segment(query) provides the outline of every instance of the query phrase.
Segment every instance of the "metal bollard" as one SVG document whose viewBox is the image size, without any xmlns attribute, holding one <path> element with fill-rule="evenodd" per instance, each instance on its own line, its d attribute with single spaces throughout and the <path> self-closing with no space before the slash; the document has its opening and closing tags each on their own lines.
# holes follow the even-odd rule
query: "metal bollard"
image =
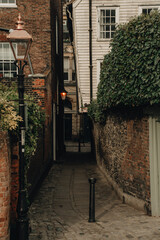
<svg viewBox="0 0 160 240">
<path fill-rule="evenodd" d="M 96 180 L 95 178 L 92 178 L 88 179 L 88 180 L 90 184 L 90 192 L 89 207 L 89 218 L 88 222 L 95 222 L 95 186 Z"/>
</svg>

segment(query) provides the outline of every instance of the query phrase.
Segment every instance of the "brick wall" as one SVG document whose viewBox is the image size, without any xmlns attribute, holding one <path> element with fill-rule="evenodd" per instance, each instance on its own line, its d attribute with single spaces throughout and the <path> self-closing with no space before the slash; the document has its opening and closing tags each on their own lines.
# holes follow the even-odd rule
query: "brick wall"
<svg viewBox="0 0 160 240">
<path fill-rule="evenodd" d="M 10 140 L 11 156 L 11 224 L 12 228 L 15 227 L 17 215 L 16 209 L 17 207 L 18 200 L 19 182 L 19 150 L 18 139 L 14 137 L 13 136 Z"/>
<path fill-rule="evenodd" d="M 52 81 L 50 72 L 47 76 L 42 75 L 42 74 L 34 76 L 29 78 L 25 78 L 25 83 L 24 81 L 25 89 L 25 93 L 31 94 L 36 100 L 39 105 L 45 110 L 46 118 L 44 126 L 39 133 L 39 137 L 37 150 L 35 154 L 32 158 L 30 162 L 30 166 L 28 172 L 28 181 L 30 185 L 29 189 L 29 196 L 32 195 L 39 181 L 42 177 L 44 173 L 48 168 L 51 163 L 52 159 L 52 90 L 51 85 Z M 13 235 L 14 232 L 17 214 L 16 211 L 18 198 L 19 182 L 19 151 L 18 140 L 16 137 L 12 137 L 10 142 L 11 144 L 11 224 L 12 228 L 11 228 Z M 9 84 L 11 80 L 10 79 L 5 78 L 0 81 L 6 84 Z M 4 140 L 0 135 L 0 141 Z M 11 79 L 16 82 L 17 82 L 17 79 Z"/>
<path fill-rule="evenodd" d="M 36 77 L 29 79 L 30 82 L 33 87 L 33 91 L 32 93 L 36 99 L 38 103 L 45 111 L 46 116 L 45 123 L 44 127 L 40 130 L 39 134 L 39 138 L 37 148 L 37 150 L 35 154 L 31 159 L 30 163 L 30 167 L 28 171 L 28 180 L 30 184 L 29 193 L 30 194 L 32 195 L 38 182 L 50 164 L 52 160 L 52 101 L 51 80 L 51 74 L 49 74 L 45 77 Z M 28 88 L 26 86 L 26 93 Z M 28 91 L 30 92 L 30 88 Z"/>
<path fill-rule="evenodd" d="M 9 240 L 9 232 L 10 212 L 10 163 L 11 159 L 10 158 L 9 141 L 7 133 L 0 130 L 0 240 Z"/>
<path fill-rule="evenodd" d="M 127 194 L 134 197 L 133 200 L 134 202 L 134 198 L 143 200 L 147 205 L 150 201 L 150 178 L 149 155 L 149 126 L 148 117 L 139 119 L 135 118 L 135 119 L 126 120 L 122 119 L 118 116 L 112 116 L 107 117 L 106 123 L 104 126 L 95 124 L 93 130 L 95 141 L 96 153 L 97 161 L 99 165 L 105 172 L 109 177 L 121 190 L 122 194 Z"/>
</svg>

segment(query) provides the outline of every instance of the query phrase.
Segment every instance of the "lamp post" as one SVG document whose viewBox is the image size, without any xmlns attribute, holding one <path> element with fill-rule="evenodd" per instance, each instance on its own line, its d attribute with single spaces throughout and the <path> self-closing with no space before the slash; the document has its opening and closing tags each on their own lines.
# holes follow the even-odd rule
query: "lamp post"
<svg viewBox="0 0 160 240">
<path fill-rule="evenodd" d="M 15 239 L 22 240 L 28 240 L 29 231 L 28 208 L 26 192 L 25 179 L 25 160 L 24 156 L 25 146 L 25 117 L 24 94 L 24 75 L 23 71 L 26 64 L 27 64 L 26 59 L 32 42 L 32 38 L 28 33 L 28 32 L 23 29 L 24 22 L 21 19 L 20 13 L 19 15 L 16 24 L 17 25 L 16 30 L 12 30 L 8 36 L 7 37 L 10 43 L 11 48 L 16 61 L 15 62 L 16 65 L 18 69 L 18 82 L 19 104 L 19 114 L 22 119 L 22 120 L 19 124 L 19 191 L 17 209 L 17 238 Z"/>
</svg>

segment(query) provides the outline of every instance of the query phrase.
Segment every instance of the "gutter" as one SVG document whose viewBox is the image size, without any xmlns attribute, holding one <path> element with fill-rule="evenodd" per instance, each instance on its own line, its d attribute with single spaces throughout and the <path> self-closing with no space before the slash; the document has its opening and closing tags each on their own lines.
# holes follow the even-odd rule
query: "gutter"
<svg viewBox="0 0 160 240">
<path fill-rule="evenodd" d="M 93 32 L 92 27 L 92 0 L 89 0 L 89 60 L 90 66 L 89 64 L 90 72 L 90 104 L 92 101 L 93 95 L 93 91 L 92 86 L 93 88 L 92 84 L 93 86 L 92 79 L 93 78 L 92 75 L 93 71 L 91 70 L 93 70 L 92 59 L 92 30 Z"/>
<path fill-rule="evenodd" d="M 77 114 L 79 114 L 79 99 L 78 101 L 79 97 L 78 98 L 79 94 L 78 89 L 77 74 L 76 61 L 75 50 L 75 46 L 73 38 L 73 19 L 72 17 L 73 7 L 72 3 L 75 1 L 72 0 L 72 1 L 66 4 L 66 9 L 67 21 L 69 32 L 71 43 L 71 44 L 73 48 L 74 63 L 75 67 L 75 73 L 76 89 L 76 93 L 77 109 Z"/>
</svg>

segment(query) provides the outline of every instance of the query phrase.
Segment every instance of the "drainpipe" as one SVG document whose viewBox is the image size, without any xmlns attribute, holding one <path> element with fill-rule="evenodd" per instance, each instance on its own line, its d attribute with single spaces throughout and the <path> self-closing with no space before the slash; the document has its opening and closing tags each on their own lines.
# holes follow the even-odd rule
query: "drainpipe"
<svg viewBox="0 0 160 240">
<path fill-rule="evenodd" d="M 9 32 L 11 30 L 9 29 L 8 29 L 0 27 L 0 31 Z"/>
<path fill-rule="evenodd" d="M 93 98 L 92 93 L 92 71 L 93 67 L 92 62 L 92 0 L 89 0 L 89 57 L 90 61 L 89 59 L 90 63 L 89 67 L 90 69 L 90 103 L 92 100 L 92 96 Z"/>
</svg>

